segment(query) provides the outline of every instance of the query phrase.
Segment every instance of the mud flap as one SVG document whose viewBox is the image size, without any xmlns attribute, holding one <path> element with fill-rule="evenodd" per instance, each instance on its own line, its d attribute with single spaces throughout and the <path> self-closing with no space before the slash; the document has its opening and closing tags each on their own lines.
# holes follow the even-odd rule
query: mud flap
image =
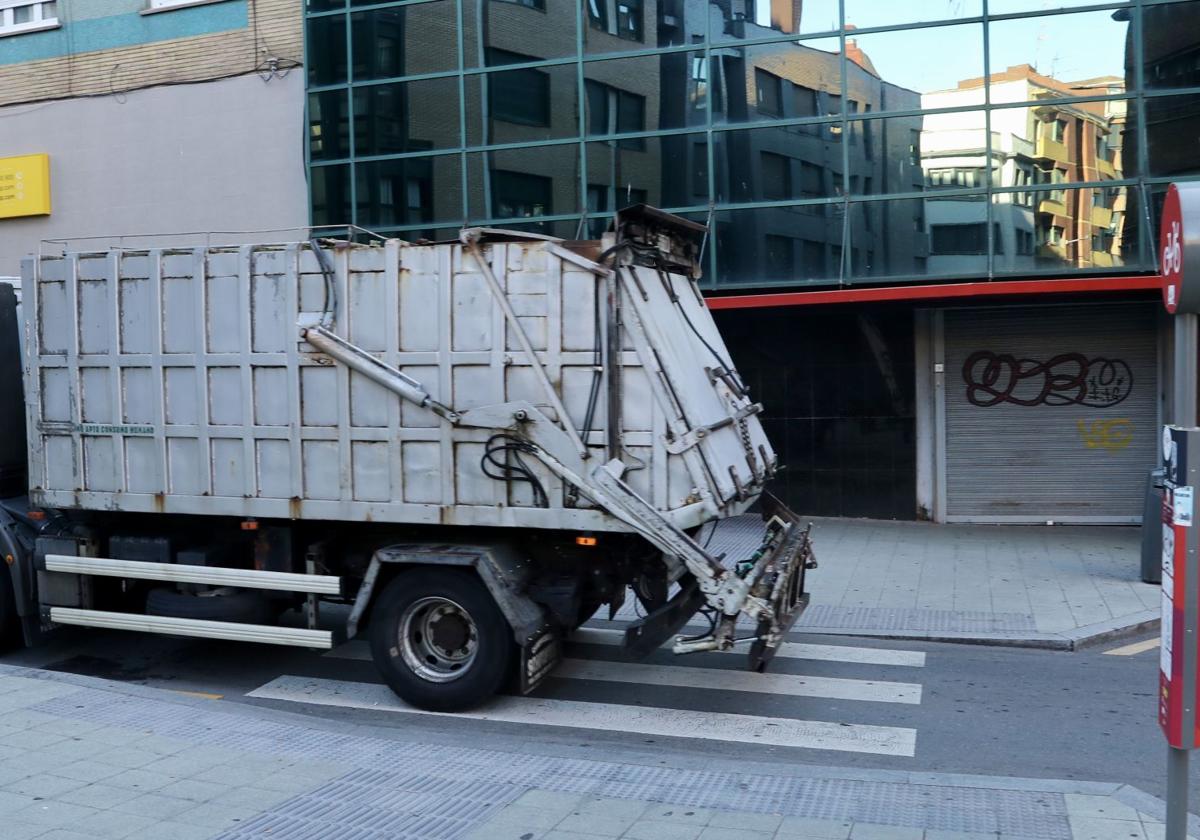
<svg viewBox="0 0 1200 840">
<path fill-rule="evenodd" d="M 762 581 L 770 591 L 769 601 L 775 617 L 775 623 L 764 620 L 758 622 L 754 640 L 748 655 L 748 668 L 762 673 L 773 658 L 787 634 L 808 606 L 810 597 L 804 588 L 806 570 L 816 567 L 811 541 L 811 525 L 801 529 L 797 516 L 772 495 L 763 494 L 763 519 L 780 518 L 792 525 L 790 531 L 778 548 L 770 569 Z"/>
<path fill-rule="evenodd" d="M 536 688 L 557 666 L 562 658 L 562 645 L 559 632 L 555 626 L 548 623 L 529 636 L 521 647 L 519 681 L 519 690 L 522 695 L 527 694 Z"/>
</svg>

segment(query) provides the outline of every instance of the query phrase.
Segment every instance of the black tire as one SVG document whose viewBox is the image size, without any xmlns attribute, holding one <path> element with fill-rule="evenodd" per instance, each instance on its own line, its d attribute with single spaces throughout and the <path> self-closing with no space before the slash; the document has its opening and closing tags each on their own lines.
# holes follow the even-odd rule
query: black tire
<svg viewBox="0 0 1200 840">
<path fill-rule="evenodd" d="M 269 623 L 272 617 L 271 603 L 262 593 L 242 591 L 204 596 L 181 593 L 169 588 L 154 588 L 147 594 L 146 611 L 150 615 L 256 624 Z"/>
<path fill-rule="evenodd" d="M 511 669 L 515 645 L 511 628 L 485 586 L 472 571 L 421 566 L 404 572 L 392 580 L 375 600 L 370 629 L 370 642 L 374 661 L 385 682 L 403 700 L 421 709 L 448 712 L 465 710 L 485 702 L 501 688 Z M 466 614 L 474 625 L 475 635 L 464 642 L 463 652 L 473 643 L 473 651 L 468 662 L 440 683 L 424 676 L 408 662 L 401 639 L 402 622 L 407 618 L 416 624 L 431 607 L 422 605 L 441 600 L 452 602 Z M 417 652 L 410 643 L 408 650 L 410 657 Z"/>
<path fill-rule="evenodd" d="M 6 563 L 0 560 L 0 651 L 6 651 L 23 646 L 23 637 L 20 618 L 16 609 L 15 595 L 12 583 L 11 572 Z"/>
</svg>

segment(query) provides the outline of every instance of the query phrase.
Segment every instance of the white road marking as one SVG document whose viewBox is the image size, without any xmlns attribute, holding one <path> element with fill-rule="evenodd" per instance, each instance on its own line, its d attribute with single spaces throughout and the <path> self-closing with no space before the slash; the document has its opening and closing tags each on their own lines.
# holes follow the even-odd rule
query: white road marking
<svg viewBox="0 0 1200 840">
<path fill-rule="evenodd" d="M 751 672 L 749 671 L 574 659 L 567 658 L 551 673 L 551 677 L 649 685 L 758 693 L 846 700 L 920 704 L 922 689 L 920 684 Z"/>
<path fill-rule="evenodd" d="M 796 659 L 850 663 L 921 667 L 925 665 L 925 652 L 845 646 L 786 642 L 775 656 L 780 659 Z M 581 628 L 570 635 L 569 642 L 595 645 L 614 646 L 621 644 L 623 634 L 621 630 L 598 628 Z M 357 639 L 345 643 L 323 654 L 327 657 L 366 661 L 371 661 L 369 645 L 363 640 Z M 746 656 L 748 648 L 741 646 L 733 650 L 718 653 Z M 672 643 L 668 642 L 663 648 L 669 650 Z"/>
<path fill-rule="evenodd" d="M 924 667 L 926 656 L 925 652 L 831 645 L 785 642 L 776 654 L 779 659 L 799 659 L 853 663 Z M 571 635 L 567 641 L 598 645 L 619 645 L 624 637 L 621 630 L 598 628 L 581 628 Z M 749 650 L 744 644 L 732 650 L 719 653 L 745 656 Z M 668 642 L 663 647 L 669 650 L 672 643 Z"/>
<path fill-rule="evenodd" d="M 676 737 L 777 746 L 912 757 L 915 753 L 916 730 L 908 728 L 812 721 L 783 718 L 541 698 L 501 696 L 474 710 L 455 713 L 429 713 L 406 705 L 384 685 L 284 675 L 249 693 L 256 698 L 399 713 L 432 714 L 489 721 L 623 732 L 662 737 Z"/>
<path fill-rule="evenodd" d="M 1160 643 L 1160 638 L 1154 638 L 1108 650 L 1102 652 L 1106 655 L 1129 656 L 1134 655 L 1157 648 Z"/>
</svg>

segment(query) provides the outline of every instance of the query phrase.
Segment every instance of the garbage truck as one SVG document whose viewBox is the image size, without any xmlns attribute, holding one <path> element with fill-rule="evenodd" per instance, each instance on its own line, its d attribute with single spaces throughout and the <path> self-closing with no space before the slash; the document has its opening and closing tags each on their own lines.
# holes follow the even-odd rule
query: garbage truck
<svg viewBox="0 0 1200 840">
<path fill-rule="evenodd" d="M 32 644 L 65 625 L 321 649 L 365 635 L 381 677 L 404 701 L 427 710 L 454 711 L 478 705 L 497 692 L 529 692 L 553 671 L 569 634 L 606 606 L 610 617 L 630 597 L 642 616 L 625 627 L 622 646 L 635 657 L 673 641 L 676 654 L 746 646 L 748 667 L 763 670 L 806 605 L 805 570 L 815 565 L 808 528 L 764 488 L 780 465 L 758 419 L 762 409 L 740 378 L 698 288 L 705 227 L 641 205 L 622 212 L 600 241 L 572 241 L 509 230 L 467 228 L 452 242 L 310 239 L 270 244 L 44 251 L 22 262 L 22 325 L 16 326 L 11 289 L 0 305 L 0 363 L 15 381 L 0 410 L 0 439 L 21 441 L 17 470 L 28 480 L 0 504 L 0 628 L 8 644 Z M 714 555 L 706 546 L 714 523 L 753 510 L 763 516 L 760 537 L 737 556 Z"/>
</svg>

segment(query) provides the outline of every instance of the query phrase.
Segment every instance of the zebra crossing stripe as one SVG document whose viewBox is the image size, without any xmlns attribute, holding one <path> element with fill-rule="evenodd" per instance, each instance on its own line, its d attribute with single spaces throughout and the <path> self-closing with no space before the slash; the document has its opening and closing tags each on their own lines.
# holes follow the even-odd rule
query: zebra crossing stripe
<svg viewBox="0 0 1200 840">
<path fill-rule="evenodd" d="M 759 693 L 786 696 L 800 696 L 830 699 L 920 704 L 922 688 L 919 684 L 909 683 L 765 673 L 736 670 L 593 660 L 565 659 L 551 674 L 552 678 L 571 679 L 716 690 Z"/>
<path fill-rule="evenodd" d="M 849 663 L 923 667 L 926 659 L 925 652 L 848 646 L 785 642 L 776 654 L 777 659 L 798 659 Z M 620 630 L 603 628 L 581 628 L 570 635 L 568 641 L 596 645 L 620 645 L 624 633 Z M 718 653 L 746 656 L 747 648 L 743 645 L 728 651 Z M 672 642 L 668 642 L 663 647 L 670 650 Z"/>
<path fill-rule="evenodd" d="M 536 725 L 762 745 L 910 757 L 915 754 L 916 730 L 909 728 L 803 720 L 787 718 L 530 697 L 501 696 L 474 710 L 450 714 L 425 712 L 404 704 L 385 685 L 284 675 L 250 692 L 248 696 L 262 699 L 394 713 L 426 714 L 504 723 Z"/>
<path fill-rule="evenodd" d="M 924 667 L 926 659 L 925 652 L 849 646 L 786 642 L 776 654 L 776 659 L 794 659 L 861 664 L 914 667 Z M 620 645 L 623 634 L 621 630 L 602 628 L 580 628 L 567 639 L 569 643 L 610 646 Z M 366 661 L 371 661 L 369 645 L 363 640 L 357 638 L 324 653 L 326 657 Z M 713 653 L 730 654 L 746 657 L 747 651 L 744 645 L 731 650 Z M 662 647 L 669 650 L 672 643 L 668 642 Z"/>
</svg>

